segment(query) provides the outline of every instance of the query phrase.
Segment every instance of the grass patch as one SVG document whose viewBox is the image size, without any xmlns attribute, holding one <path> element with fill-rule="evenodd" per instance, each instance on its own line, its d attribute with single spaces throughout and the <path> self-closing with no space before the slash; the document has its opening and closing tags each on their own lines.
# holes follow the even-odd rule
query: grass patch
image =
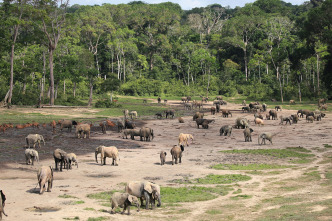
<svg viewBox="0 0 332 221">
<path fill-rule="evenodd" d="M 288 197 L 278 196 L 276 197 L 270 198 L 262 200 L 262 202 L 270 205 L 274 205 L 287 204 L 299 202 L 303 201 L 304 200 L 298 197 Z"/>
<path fill-rule="evenodd" d="M 327 148 L 332 148 L 332 145 L 327 144 L 323 144 L 324 147 Z"/>
<path fill-rule="evenodd" d="M 177 188 L 167 187 L 161 187 L 161 191 L 162 199 L 163 203 L 167 203 L 165 204 L 171 203 L 190 202 L 211 200 L 216 198 L 220 195 L 226 195 L 230 190 L 231 192 L 232 188 L 227 186 L 205 187 L 193 186 L 189 186 L 191 187 L 181 187 Z"/>
<path fill-rule="evenodd" d="M 313 172 L 309 172 L 302 174 L 305 176 L 302 179 L 305 181 L 318 181 L 322 178 L 321 177 L 318 171 L 311 171 Z"/>
<path fill-rule="evenodd" d="M 235 191 L 234 190 L 233 194 L 237 194 L 242 193 L 242 189 L 239 189 Z"/>
<path fill-rule="evenodd" d="M 108 200 L 106 201 L 110 200 L 110 198 L 113 193 L 117 192 L 119 191 L 114 190 L 110 191 L 103 192 L 88 194 L 87 197 L 91 199 L 106 200 L 104 201 Z"/>
<path fill-rule="evenodd" d="M 77 197 L 65 194 L 64 195 L 60 195 L 57 197 L 62 198 L 77 198 Z"/>
<path fill-rule="evenodd" d="M 248 199 L 252 198 L 252 196 L 250 195 L 243 194 L 245 195 L 240 195 L 229 197 L 233 200 Z"/>
<path fill-rule="evenodd" d="M 292 150 L 288 149 L 244 149 L 242 150 L 229 150 L 221 151 L 219 152 L 226 153 L 231 153 L 244 154 L 248 154 L 263 155 L 270 156 L 278 158 L 284 158 L 295 157 L 300 158 L 313 157 L 314 155 L 315 154 L 300 153 L 297 151 Z"/>
<path fill-rule="evenodd" d="M 72 205 L 76 205 L 86 203 L 82 200 L 78 200 L 80 201 L 74 201 L 70 204 Z"/>
<path fill-rule="evenodd" d="M 272 164 L 249 164 L 245 165 L 239 164 L 217 164 L 212 166 L 213 169 L 224 170 L 257 170 L 274 169 L 278 169 L 287 168 L 291 166 Z"/>
<path fill-rule="evenodd" d="M 303 158 L 299 158 L 301 159 L 289 160 L 290 163 L 299 164 L 305 164 L 310 163 L 314 161 L 314 159 L 310 158 L 312 159 Z"/>
<path fill-rule="evenodd" d="M 84 208 L 84 210 L 89 211 L 95 211 L 95 209 L 94 208 L 90 208 L 86 207 L 88 208 Z"/>
<path fill-rule="evenodd" d="M 211 209 L 212 210 L 208 210 L 204 213 L 210 214 L 208 215 L 213 215 L 222 214 L 221 210 Z"/>
<path fill-rule="evenodd" d="M 246 175 L 237 174 L 217 175 L 214 174 L 210 174 L 202 178 L 198 178 L 190 180 L 189 179 L 181 180 L 183 179 L 176 180 L 174 181 L 178 183 L 191 184 L 226 184 L 235 183 L 241 181 L 246 181 L 251 179 L 252 178 Z"/>
<path fill-rule="evenodd" d="M 68 217 L 66 218 L 62 218 L 65 220 L 79 220 L 81 219 L 77 216 L 76 216 L 72 218 Z"/>
<path fill-rule="evenodd" d="M 87 221 L 101 221 L 108 220 L 108 218 L 106 217 L 98 217 L 94 218 L 90 217 L 90 219 L 89 217 Z"/>
<path fill-rule="evenodd" d="M 311 152 L 311 151 L 300 146 L 296 147 L 288 147 L 285 149 L 297 151 L 300 152 Z"/>
</svg>

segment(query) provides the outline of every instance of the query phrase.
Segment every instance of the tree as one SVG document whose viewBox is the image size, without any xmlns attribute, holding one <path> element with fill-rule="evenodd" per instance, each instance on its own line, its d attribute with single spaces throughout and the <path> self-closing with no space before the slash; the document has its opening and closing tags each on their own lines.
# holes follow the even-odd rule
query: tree
<svg viewBox="0 0 332 221">
<path fill-rule="evenodd" d="M 54 52 L 56 49 L 59 41 L 63 34 L 65 25 L 66 17 L 66 10 L 69 4 L 69 0 L 34 0 L 34 4 L 37 9 L 37 15 L 40 20 L 41 18 L 41 23 L 40 27 L 46 36 L 48 44 L 49 54 L 49 60 L 50 82 L 50 105 L 54 105 L 54 67 L 53 62 L 54 56 Z"/>
</svg>

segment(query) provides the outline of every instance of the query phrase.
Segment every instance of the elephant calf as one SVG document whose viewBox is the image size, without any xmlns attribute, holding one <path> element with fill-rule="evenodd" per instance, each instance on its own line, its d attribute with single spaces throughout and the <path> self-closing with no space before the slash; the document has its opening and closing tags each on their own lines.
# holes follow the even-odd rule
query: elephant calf
<svg viewBox="0 0 332 221">
<path fill-rule="evenodd" d="M 38 183 L 40 187 L 40 194 L 43 194 L 46 188 L 45 186 L 47 182 L 48 184 L 47 192 L 51 192 L 51 190 L 53 183 L 53 170 L 51 166 L 47 167 L 48 166 L 42 166 L 38 171 L 37 173 Z"/>
<path fill-rule="evenodd" d="M 258 136 L 258 144 L 260 145 L 264 143 L 265 144 L 266 144 L 266 140 L 269 140 L 272 145 L 272 139 L 274 135 L 275 134 L 273 134 L 269 132 L 266 132 L 261 134 Z M 262 141 L 260 144 L 260 139 L 262 139 Z"/>
<path fill-rule="evenodd" d="M 137 197 L 129 194 L 130 193 L 123 193 L 115 192 L 111 197 L 110 202 L 111 200 L 111 206 L 112 208 L 111 213 L 114 214 L 116 209 L 118 206 L 123 207 L 123 211 L 120 213 L 123 214 L 127 208 L 128 211 L 128 215 L 130 215 L 130 206 L 133 204 L 135 204 L 137 208 L 137 212 L 139 212 L 140 208 L 139 202 Z"/>
<path fill-rule="evenodd" d="M 33 164 L 31 165 L 34 165 L 34 161 L 40 162 L 39 161 L 39 156 L 37 151 L 33 149 L 26 149 L 25 152 L 26 163 L 27 165 L 31 163 Z"/>
<path fill-rule="evenodd" d="M 75 163 L 78 169 L 78 166 L 77 157 L 75 153 L 68 153 L 67 156 L 67 160 L 68 162 L 67 161 L 68 164 L 67 166 L 70 170 L 73 162 L 74 165 Z"/>
<path fill-rule="evenodd" d="M 231 136 L 232 130 L 232 126 L 230 125 L 224 125 L 226 126 L 222 126 L 220 129 L 220 136 L 224 135 L 225 136 Z"/>
<path fill-rule="evenodd" d="M 179 164 L 180 162 L 181 164 L 182 154 L 183 150 L 184 152 L 184 146 L 182 145 L 180 145 L 180 147 L 176 145 L 174 145 L 170 152 L 172 156 L 172 165 L 174 165 L 174 160 L 176 165 L 178 162 L 177 162 L 179 158 Z"/>
<path fill-rule="evenodd" d="M 251 134 L 253 131 L 253 129 L 249 128 L 245 128 L 243 132 L 244 134 L 245 142 L 252 142 Z"/>
<path fill-rule="evenodd" d="M 163 151 L 161 151 L 160 154 L 161 165 L 164 165 L 165 163 L 167 153 Z"/>
</svg>

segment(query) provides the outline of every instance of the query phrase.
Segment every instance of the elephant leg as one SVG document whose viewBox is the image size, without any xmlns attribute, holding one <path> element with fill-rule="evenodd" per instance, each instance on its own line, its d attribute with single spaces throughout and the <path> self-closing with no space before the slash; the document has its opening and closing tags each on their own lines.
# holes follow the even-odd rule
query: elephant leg
<svg viewBox="0 0 332 221">
<path fill-rule="evenodd" d="M 174 156 L 172 156 L 172 165 L 174 165 Z"/>
<path fill-rule="evenodd" d="M 141 196 L 140 200 L 141 202 L 141 206 L 143 206 L 143 198 Z"/>
<path fill-rule="evenodd" d="M 112 202 L 112 208 L 111 213 L 114 214 L 115 214 L 115 211 L 118 206 L 117 203 L 114 203 L 114 206 Z"/>
<path fill-rule="evenodd" d="M 103 162 L 104 160 L 103 165 L 106 165 L 106 157 L 104 157 L 103 160 Z"/>
<path fill-rule="evenodd" d="M 60 162 L 60 171 L 62 171 L 62 167 L 64 166 L 63 163 L 64 163 L 62 159 Z"/>
<path fill-rule="evenodd" d="M 145 191 L 144 194 L 146 202 L 146 206 L 145 204 L 146 209 L 149 209 L 150 200 L 150 196 L 148 192 Z"/>
<path fill-rule="evenodd" d="M 30 160 L 32 161 L 32 165 L 34 165 L 34 157 Z"/>
<path fill-rule="evenodd" d="M 112 161 L 112 165 L 115 165 L 115 160 L 113 156 Z"/>
<path fill-rule="evenodd" d="M 51 180 L 48 180 L 48 185 L 47 192 L 51 192 L 51 188 L 52 184 L 51 185 Z"/>
<path fill-rule="evenodd" d="M 181 160 L 182 157 L 180 155 L 179 159 L 179 163 L 182 163 Z"/>
</svg>

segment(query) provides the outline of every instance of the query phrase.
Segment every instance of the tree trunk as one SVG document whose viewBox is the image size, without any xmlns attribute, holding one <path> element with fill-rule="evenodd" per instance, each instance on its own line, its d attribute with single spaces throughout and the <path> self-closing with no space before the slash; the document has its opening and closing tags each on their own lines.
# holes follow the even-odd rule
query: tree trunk
<svg viewBox="0 0 332 221">
<path fill-rule="evenodd" d="M 317 55 L 317 62 L 316 66 L 317 70 L 316 73 L 317 71 L 317 93 L 319 97 L 320 95 L 320 73 L 319 62 L 320 58 L 318 52 Z"/>
<path fill-rule="evenodd" d="M 209 90 L 210 80 L 210 70 L 208 70 L 208 79 L 207 92 L 206 97 L 208 97 Z"/>
<path fill-rule="evenodd" d="M 22 94 L 25 94 L 26 90 L 26 74 L 24 74 L 24 80 L 23 85 Z"/>
<path fill-rule="evenodd" d="M 10 70 L 10 87 L 9 91 L 8 104 L 11 104 L 13 89 L 13 82 L 14 72 L 13 74 L 14 70 L 14 57 L 15 41 L 12 45 L 11 50 L 10 65 L 11 65 Z M 15 40 L 17 35 L 18 34 L 15 34 Z"/>
<path fill-rule="evenodd" d="M 124 58 L 123 61 L 123 81 L 127 80 L 126 79 L 126 67 L 125 62 L 126 64 L 125 60 L 125 56 Z"/>
<path fill-rule="evenodd" d="M 50 75 L 50 105 L 54 105 L 54 81 L 53 64 L 53 54 L 54 50 L 53 47 L 50 46 L 49 49 L 49 59 Z"/>
<path fill-rule="evenodd" d="M 74 82 L 73 92 L 73 96 L 75 99 L 76 95 L 76 82 Z"/>
<path fill-rule="evenodd" d="M 278 77 L 279 81 L 280 93 L 281 97 L 281 101 L 283 104 L 283 89 L 282 85 L 281 78 L 279 71 L 279 67 L 276 68 L 277 72 L 277 76 L 280 76 Z"/>
<path fill-rule="evenodd" d="M 248 81 L 248 76 L 249 78 L 248 74 L 248 70 L 247 57 L 247 51 L 245 47 L 244 52 L 244 59 L 245 69 L 246 81 Z"/>
<path fill-rule="evenodd" d="M 90 83 L 90 92 L 88 106 L 91 106 L 92 105 L 92 101 L 93 89 L 93 83 L 91 78 Z"/>
<path fill-rule="evenodd" d="M 55 90 L 54 99 L 57 99 L 58 89 L 59 82 L 57 82 Z"/>
<path fill-rule="evenodd" d="M 45 88 L 46 74 L 46 56 L 44 50 L 43 53 L 43 82 L 41 94 L 42 98 L 42 101 L 44 101 L 44 95 L 45 91 L 44 93 Z"/>
<path fill-rule="evenodd" d="M 298 89 L 299 95 L 299 102 L 301 103 L 302 102 L 301 97 L 302 99 L 301 92 L 301 86 L 299 81 L 298 86 L 299 91 Z"/>
<path fill-rule="evenodd" d="M 66 82 L 65 84 L 66 81 L 64 79 L 63 92 L 65 96 L 66 94 Z"/>
</svg>

